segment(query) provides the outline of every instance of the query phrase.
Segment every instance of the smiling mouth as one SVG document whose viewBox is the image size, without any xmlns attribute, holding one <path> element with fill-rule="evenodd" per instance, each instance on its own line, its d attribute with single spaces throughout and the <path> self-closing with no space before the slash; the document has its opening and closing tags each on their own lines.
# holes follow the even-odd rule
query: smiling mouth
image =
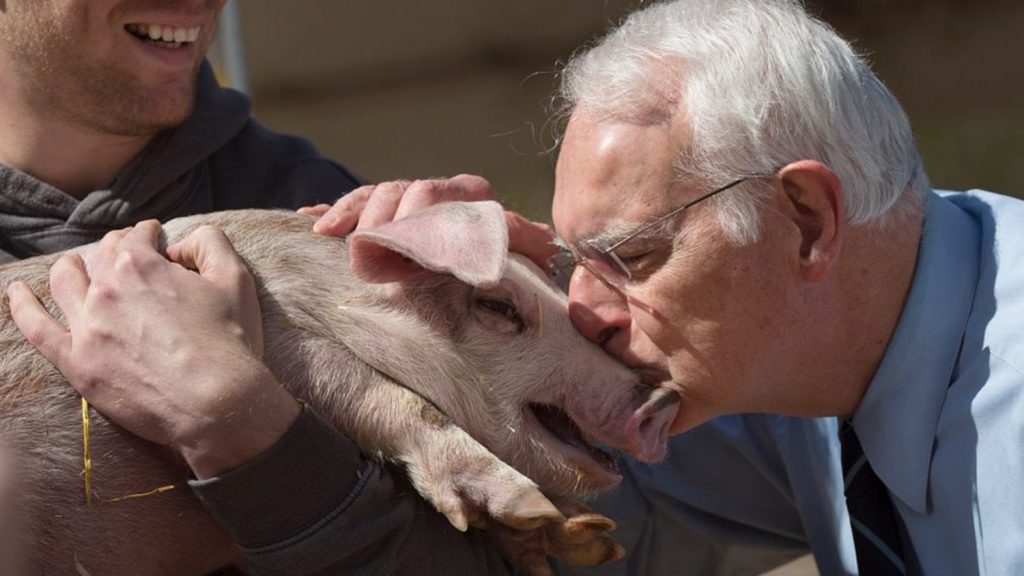
<svg viewBox="0 0 1024 576">
<path fill-rule="evenodd" d="M 127 32 L 140 40 L 152 45 L 168 49 L 175 49 L 192 44 L 198 39 L 201 27 L 185 28 L 178 28 L 153 24 L 130 23 L 124 27 Z"/>
<path fill-rule="evenodd" d="M 590 460 L 597 464 L 605 471 L 615 475 L 619 474 L 618 466 L 613 456 L 586 441 L 579 426 L 561 409 L 550 405 L 530 403 L 527 407 L 537 421 L 546 430 L 558 441 L 577 453 L 581 453 Z"/>
</svg>

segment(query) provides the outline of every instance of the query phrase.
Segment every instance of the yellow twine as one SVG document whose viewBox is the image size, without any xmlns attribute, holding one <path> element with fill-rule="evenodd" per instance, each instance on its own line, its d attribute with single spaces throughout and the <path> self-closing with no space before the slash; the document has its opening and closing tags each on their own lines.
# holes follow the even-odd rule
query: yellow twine
<svg viewBox="0 0 1024 576">
<path fill-rule="evenodd" d="M 81 399 L 82 415 L 83 450 L 83 473 L 85 485 L 85 503 L 88 508 L 93 508 L 92 495 L 92 475 L 93 471 L 91 455 L 91 445 L 89 403 L 83 396 Z M 129 494 L 103 501 L 107 503 L 112 503 L 155 495 L 175 489 L 178 485 L 165 485 L 146 492 Z"/>
<path fill-rule="evenodd" d="M 132 499 L 150 496 L 175 489 L 178 485 L 166 485 L 147 492 L 126 495 L 111 499 L 105 501 L 108 503 L 112 503 Z"/>
<path fill-rule="evenodd" d="M 85 502 L 87 507 L 92 508 L 92 464 L 90 447 L 91 443 L 90 438 L 90 427 L 89 402 L 83 397 L 81 398 L 82 420 L 83 446 L 83 458 L 85 489 Z"/>
</svg>

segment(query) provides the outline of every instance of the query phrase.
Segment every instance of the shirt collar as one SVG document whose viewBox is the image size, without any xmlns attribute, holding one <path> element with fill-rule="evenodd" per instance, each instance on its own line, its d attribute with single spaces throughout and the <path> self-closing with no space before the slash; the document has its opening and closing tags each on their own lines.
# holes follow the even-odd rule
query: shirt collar
<svg viewBox="0 0 1024 576">
<path fill-rule="evenodd" d="M 926 197 L 925 219 L 915 273 L 904 309 L 879 368 L 854 414 L 853 425 L 869 462 L 876 473 L 893 494 L 918 513 L 926 513 L 928 481 L 934 437 L 945 396 L 959 355 L 965 326 L 972 307 L 979 271 L 980 233 L 976 222 L 956 206 L 930 191 Z"/>
</svg>

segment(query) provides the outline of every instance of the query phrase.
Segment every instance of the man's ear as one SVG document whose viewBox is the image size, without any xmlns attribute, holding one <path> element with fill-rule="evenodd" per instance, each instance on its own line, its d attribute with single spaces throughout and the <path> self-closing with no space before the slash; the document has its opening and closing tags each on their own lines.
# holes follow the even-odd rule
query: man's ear
<svg viewBox="0 0 1024 576">
<path fill-rule="evenodd" d="M 799 252 L 797 256 L 802 277 L 808 282 L 822 282 L 828 277 L 839 256 L 845 236 L 846 228 L 844 212 L 844 197 L 841 182 L 828 166 L 815 160 L 802 160 L 787 165 L 780 170 L 779 177 L 782 187 L 784 213 L 792 220 L 800 234 Z"/>
</svg>

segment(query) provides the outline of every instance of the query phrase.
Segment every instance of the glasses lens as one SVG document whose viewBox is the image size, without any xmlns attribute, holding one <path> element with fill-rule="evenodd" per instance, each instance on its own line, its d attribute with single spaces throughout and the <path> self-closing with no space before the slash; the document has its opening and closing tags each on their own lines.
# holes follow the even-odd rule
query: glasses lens
<svg viewBox="0 0 1024 576">
<path fill-rule="evenodd" d="M 547 264 L 548 273 L 552 276 L 557 276 L 566 274 L 571 275 L 577 263 L 577 259 L 574 253 L 567 248 L 562 248 L 559 252 L 548 259 Z"/>
<path fill-rule="evenodd" d="M 548 259 L 547 264 L 548 273 L 552 281 L 561 288 L 566 289 L 578 263 L 578 259 L 574 253 L 566 247 L 562 247 L 560 252 Z"/>
<path fill-rule="evenodd" d="M 622 288 L 629 279 L 629 273 L 612 253 L 604 251 L 590 245 L 584 245 L 579 248 L 582 258 L 582 264 L 592 273 L 604 282 L 617 288 Z"/>
</svg>

